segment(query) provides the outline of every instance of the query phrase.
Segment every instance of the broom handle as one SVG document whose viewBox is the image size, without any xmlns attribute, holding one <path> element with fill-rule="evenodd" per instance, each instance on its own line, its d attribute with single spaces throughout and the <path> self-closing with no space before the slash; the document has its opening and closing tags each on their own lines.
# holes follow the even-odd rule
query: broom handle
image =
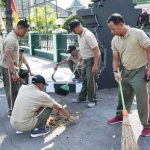
<svg viewBox="0 0 150 150">
<path fill-rule="evenodd" d="M 119 85 L 120 89 L 121 97 L 123 108 L 124 109 L 125 109 L 125 105 L 123 93 L 122 87 L 121 80 L 119 80 Z M 119 68 L 118 69 L 118 74 L 121 74 Z"/>
<path fill-rule="evenodd" d="M 69 84 L 71 79 L 72 79 L 72 77 L 74 74 L 80 63 L 79 61 L 73 72 L 67 84 L 65 85 L 68 85 Z"/>
</svg>

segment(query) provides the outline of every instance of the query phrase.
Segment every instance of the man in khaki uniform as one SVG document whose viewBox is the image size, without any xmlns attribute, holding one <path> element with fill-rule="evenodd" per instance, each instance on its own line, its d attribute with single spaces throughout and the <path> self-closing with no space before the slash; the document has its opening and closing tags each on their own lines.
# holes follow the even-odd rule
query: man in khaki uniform
<svg viewBox="0 0 150 150">
<path fill-rule="evenodd" d="M 74 45 L 69 45 L 67 53 L 69 53 L 72 55 L 70 56 L 66 59 L 65 59 L 58 63 L 56 65 L 54 68 L 55 72 L 57 70 L 58 66 L 62 65 L 66 63 L 68 63 L 70 70 L 73 72 L 76 67 L 79 61 L 80 62 L 81 62 L 79 65 L 79 67 L 78 67 L 76 72 L 75 73 L 75 77 L 71 80 L 73 81 L 77 81 L 78 83 L 82 82 L 81 75 L 81 71 L 80 71 L 82 67 L 82 62 L 81 53 L 80 55 L 79 49 L 78 51 Z"/>
<path fill-rule="evenodd" d="M 83 60 L 82 73 L 82 82 L 83 80 L 81 92 L 79 94 L 78 99 L 74 99 L 71 101 L 76 102 L 86 102 L 86 98 L 88 95 L 88 100 L 89 102 L 87 106 L 90 108 L 95 106 L 97 104 L 96 89 L 96 83 L 98 76 L 100 61 L 100 51 L 98 45 L 98 43 L 93 33 L 87 29 L 82 26 L 78 20 L 72 20 L 69 24 L 70 31 L 72 31 L 76 34 L 78 34 L 79 49 L 81 53 L 81 56 Z"/>
<path fill-rule="evenodd" d="M 18 91 L 19 87 L 19 82 L 21 82 L 21 79 L 18 74 L 19 55 L 19 41 L 18 43 L 19 37 L 20 37 L 24 36 L 28 30 L 29 24 L 28 26 L 27 21 L 21 20 L 20 20 L 17 25 L 16 29 L 9 33 L 5 38 L 3 43 L 2 58 L 1 63 L 2 69 L 2 73 L 4 85 L 4 87 L 7 99 L 9 111 L 8 109 L 8 117 L 12 116 L 11 115 L 11 114 Z"/>
<path fill-rule="evenodd" d="M 123 17 L 119 14 L 112 14 L 109 18 L 107 22 L 109 27 L 111 31 L 115 36 L 112 40 L 113 60 L 113 63 L 114 77 L 117 82 L 121 80 L 123 88 L 123 91 L 126 108 L 129 114 L 134 97 L 136 94 L 137 107 L 140 120 L 143 127 L 143 129 L 141 133 L 142 136 L 149 136 L 150 134 L 150 105 L 148 88 L 148 84 L 146 80 L 150 78 L 150 71 L 149 69 L 146 73 L 146 64 L 149 63 L 150 65 L 150 41 L 149 37 L 145 34 L 145 32 L 139 29 L 133 28 L 131 28 L 125 24 Z M 122 112 L 123 107 L 122 105 L 120 91 L 119 93 L 119 98 L 116 115 L 114 118 L 108 121 L 109 124 L 115 124 L 123 121 Z M 117 73 L 117 69 L 120 65 L 120 60 L 121 60 L 123 67 L 121 75 Z M 147 76 L 146 78 L 145 80 L 145 76 Z"/>
<path fill-rule="evenodd" d="M 1 52 L 3 49 L 3 44 L 2 31 L 2 27 L 0 27 L 0 61 L 1 59 Z M 0 82 L 2 82 L 2 76 L 1 69 L 1 65 L 0 67 Z"/>
<path fill-rule="evenodd" d="M 35 137 L 42 136 L 49 133 L 50 131 L 47 127 L 46 129 L 46 124 L 47 120 L 50 116 L 53 108 L 57 110 L 62 114 L 70 121 L 78 122 L 79 118 L 77 117 L 70 116 L 68 112 L 59 104 L 47 94 L 44 92 L 42 90 L 44 86 L 44 85 L 48 85 L 45 80 L 43 76 L 39 75 L 35 75 L 32 79 L 32 84 L 26 85 L 22 85 L 17 96 L 11 118 L 10 122 L 13 127 L 17 130 L 22 131 L 31 131 L 31 137 Z M 36 129 L 36 130 L 33 129 L 37 128 Z"/>
<path fill-rule="evenodd" d="M 19 75 L 23 80 L 24 78 L 27 84 L 28 82 L 28 77 L 30 73 L 30 76 L 34 76 L 34 75 L 31 71 L 31 69 L 25 57 L 24 56 L 24 50 L 23 49 L 19 49 L 20 53 L 19 51 L 19 67 L 18 65 L 19 69 Z M 22 68 L 23 64 L 28 68 L 26 69 Z"/>
</svg>

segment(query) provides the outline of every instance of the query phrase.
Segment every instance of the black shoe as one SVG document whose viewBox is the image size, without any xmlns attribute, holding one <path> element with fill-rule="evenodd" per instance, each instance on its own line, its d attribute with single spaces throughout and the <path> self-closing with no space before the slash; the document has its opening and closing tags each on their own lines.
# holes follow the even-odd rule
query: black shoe
<svg viewBox="0 0 150 150">
<path fill-rule="evenodd" d="M 40 129 L 31 131 L 31 137 L 37 137 L 45 135 L 49 133 L 50 131 L 50 129 L 46 129 L 48 128 L 44 129 Z"/>
</svg>

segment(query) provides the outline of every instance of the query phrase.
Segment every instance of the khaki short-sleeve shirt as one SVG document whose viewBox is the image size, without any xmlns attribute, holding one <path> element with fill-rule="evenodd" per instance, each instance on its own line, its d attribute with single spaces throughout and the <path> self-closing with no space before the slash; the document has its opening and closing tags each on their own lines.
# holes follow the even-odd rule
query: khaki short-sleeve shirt
<svg viewBox="0 0 150 150">
<path fill-rule="evenodd" d="M 19 62 L 19 68 L 20 70 L 23 64 L 27 64 L 27 61 L 25 57 L 23 56 L 21 60 Z"/>
<path fill-rule="evenodd" d="M 2 53 L 3 47 L 3 39 L 1 35 L 0 37 L 0 54 Z M 1 55 L 0 56 L 0 61 L 1 59 Z"/>
<path fill-rule="evenodd" d="M 94 57 L 94 52 L 93 48 L 98 47 L 98 43 L 96 39 L 94 34 L 90 31 L 88 29 L 84 28 L 83 33 L 79 36 L 78 37 L 79 47 L 81 54 L 82 58 L 84 59 L 88 59 Z M 100 52 L 99 50 L 99 54 L 100 56 Z"/>
<path fill-rule="evenodd" d="M 24 131 L 28 131 L 33 130 L 38 120 L 37 116 L 37 111 L 42 107 L 49 107 L 51 108 L 55 102 L 49 95 L 44 92 L 39 90 L 34 84 L 29 84 L 31 85 L 22 85 L 17 96 L 14 107 L 12 113 L 11 119 L 10 122 L 13 127 L 17 130 Z"/>
<path fill-rule="evenodd" d="M 73 56 L 76 61 L 79 61 L 81 59 L 81 55 L 79 49 L 76 56 Z M 67 59 L 67 62 L 69 60 L 71 56 L 70 55 Z"/>
<path fill-rule="evenodd" d="M 147 64 L 148 62 L 146 52 L 144 49 L 150 45 L 150 41 L 149 37 L 145 34 L 145 32 L 139 29 L 133 28 L 128 27 L 128 29 L 126 35 L 123 37 L 119 36 L 115 36 L 112 40 L 111 45 L 112 45 L 112 49 L 113 51 L 117 51 L 119 53 L 121 60 L 121 61 L 123 65 L 127 70 L 131 70 L 139 68 Z"/>
<path fill-rule="evenodd" d="M 2 51 L 3 47 L 3 39 L 1 35 L 0 37 L 0 53 Z"/>
<path fill-rule="evenodd" d="M 11 49 L 13 51 L 12 60 L 14 64 L 15 68 L 18 68 L 19 60 L 19 45 L 18 38 L 14 31 L 10 32 L 5 38 L 3 43 L 2 58 L 1 62 L 1 66 L 5 68 L 9 68 L 8 67 L 6 59 L 6 51 L 7 49 Z"/>
</svg>

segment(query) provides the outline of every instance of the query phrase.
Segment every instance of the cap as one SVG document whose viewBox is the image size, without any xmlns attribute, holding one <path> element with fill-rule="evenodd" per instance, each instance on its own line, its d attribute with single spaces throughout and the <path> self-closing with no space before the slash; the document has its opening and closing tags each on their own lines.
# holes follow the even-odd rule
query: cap
<svg viewBox="0 0 150 150">
<path fill-rule="evenodd" d="M 66 53 L 70 53 L 74 50 L 76 50 L 76 47 L 74 45 L 70 45 L 69 47 L 68 45 L 68 49 Z"/>
<path fill-rule="evenodd" d="M 76 19 L 72 20 L 68 25 L 69 29 L 68 33 L 69 31 L 69 33 L 73 31 L 73 29 L 79 25 L 80 25 L 80 22 Z"/>
<path fill-rule="evenodd" d="M 35 75 L 32 79 L 32 83 L 43 83 L 43 84 L 48 86 L 48 84 L 43 76 L 39 75 Z"/>
<path fill-rule="evenodd" d="M 24 52 L 24 50 L 23 49 L 19 49 L 20 52 Z"/>
</svg>

